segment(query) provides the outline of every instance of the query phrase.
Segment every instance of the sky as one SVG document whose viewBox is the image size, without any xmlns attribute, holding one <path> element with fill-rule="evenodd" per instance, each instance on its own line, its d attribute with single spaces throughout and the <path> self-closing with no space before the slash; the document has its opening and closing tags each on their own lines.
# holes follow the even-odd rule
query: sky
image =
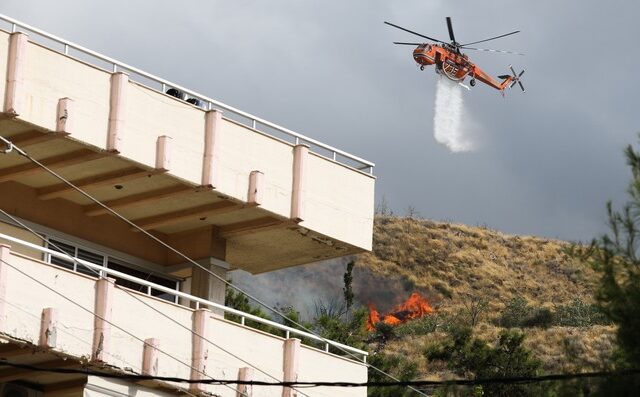
<svg viewBox="0 0 640 397">
<path fill-rule="evenodd" d="M 333 0 L 317 1 L 251 0 L 188 2 L 157 0 L 70 1 L 1 0 L 1 13 L 343 150 L 376 163 L 376 201 L 384 201 L 398 216 L 407 213 L 409 207 L 425 218 L 485 226 L 507 232 L 573 240 L 588 240 L 606 231 L 605 203 L 609 200 L 620 206 L 626 198 L 625 191 L 630 175 L 621 152 L 628 143 L 636 144 L 640 127 L 638 112 L 638 50 L 640 3 L 628 1 L 597 1 L 587 0 L 526 2 Z M 477 148 L 474 152 L 452 153 L 433 138 L 433 119 L 437 75 L 431 67 L 420 71 L 412 58 L 411 47 L 393 45 L 392 41 L 414 41 L 418 38 L 383 24 L 385 20 L 436 38 L 447 39 L 445 17 L 452 17 L 457 41 L 470 42 L 520 29 L 522 33 L 487 43 L 481 46 L 523 52 L 523 56 L 468 51 L 468 56 L 492 76 L 506 73 L 508 65 L 527 70 L 522 80 L 528 92 L 511 91 L 503 98 L 497 91 L 481 84 L 464 93 L 464 123 Z"/>
</svg>

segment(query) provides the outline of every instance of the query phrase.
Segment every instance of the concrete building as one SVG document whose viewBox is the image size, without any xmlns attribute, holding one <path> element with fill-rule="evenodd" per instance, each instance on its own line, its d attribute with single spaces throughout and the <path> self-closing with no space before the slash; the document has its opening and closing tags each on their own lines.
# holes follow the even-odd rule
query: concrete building
<svg viewBox="0 0 640 397">
<path fill-rule="evenodd" d="M 235 379 L 269 381 L 367 381 L 366 352 L 224 307 L 226 272 L 239 268 L 255 274 L 371 250 L 374 188 L 373 164 L 366 161 L 19 22 L 0 16 L 0 222 L 0 396 L 165 396 L 184 395 L 257 396 L 366 396 L 366 388 L 291 388 L 276 386 L 211 385 L 116 379 L 94 374 L 42 372 L 36 369 L 77 370 L 116 374 L 140 374 L 196 380 Z M 95 202 L 94 198 L 150 234 L 140 231 Z M 256 329 L 256 325 L 269 326 L 270 333 Z"/>
</svg>

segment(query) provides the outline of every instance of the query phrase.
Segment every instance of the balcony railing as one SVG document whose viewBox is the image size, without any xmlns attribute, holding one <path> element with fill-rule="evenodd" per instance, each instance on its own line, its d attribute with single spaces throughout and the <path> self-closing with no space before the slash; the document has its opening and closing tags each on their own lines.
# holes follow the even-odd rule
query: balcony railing
<svg viewBox="0 0 640 397">
<path fill-rule="evenodd" d="M 100 69 L 110 72 L 124 72 L 129 74 L 130 79 L 151 89 L 165 93 L 172 88 L 180 91 L 190 98 L 196 99 L 208 110 L 216 109 L 224 112 L 224 118 L 240 124 L 259 132 L 288 142 L 292 144 L 307 144 L 313 152 L 321 156 L 349 167 L 372 175 L 375 164 L 366 160 L 333 147 L 225 104 L 141 70 L 58 37 L 4 15 L 0 14 L 0 19 L 11 33 L 20 31 L 30 34 L 31 40 L 49 49 L 80 60 Z"/>
<path fill-rule="evenodd" d="M 65 253 L 59 252 L 0 233 L 0 238 L 23 247 L 31 249 L 65 260 L 70 260 L 71 258 L 84 266 L 94 270 L 98 274 L 102 277 L 112 276 L 127 280 L 142 285 L 149 287 L 148 290 L 153 289 L 181 298 L 189 302 L 193 302 L 196 308 L 205 307 L 213 308 L 239 317 L 241 325 L 250 328 L 246 323 L 247 320 L 266 325 L 273 329 L 281 332 L 288 338 L 295 336 L 318 342 L 324 345 L 324 350 L 328 353 L 331 346 L 348 355 L 352 358 L 359 358 L 366 363 L 367 352 L 341 343 L 325 339 L 316 335 L 280 324 L 276 322 L 244 312 L 173 289 L 102 266 L 69 255 Z"/>
</svg>

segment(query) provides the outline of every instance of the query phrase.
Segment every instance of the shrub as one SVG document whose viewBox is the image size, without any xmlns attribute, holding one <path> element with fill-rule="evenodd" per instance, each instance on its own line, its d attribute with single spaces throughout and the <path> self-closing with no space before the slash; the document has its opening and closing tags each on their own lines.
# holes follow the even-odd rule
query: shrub
<svg viewBox="0 0 640 397">
<path fill-rule="evenodd" d="M 554 323 L 559 326 L 584 327 L 600 324 L 610 324 L 610 322 L 604 314 L 593 304 L 587 304 L 577 297 L 569 304 L 556 307 L 555 318 Z"/>
<path fill-rule="evenodd" d="M 531 314 L 531 309 L 528 305 L 525 299 L 521 297 L 517 297 L 508 302 L 498 322 L 502 326 L 506 328 L 520 327 L 525 319 Z"/>
</svg>

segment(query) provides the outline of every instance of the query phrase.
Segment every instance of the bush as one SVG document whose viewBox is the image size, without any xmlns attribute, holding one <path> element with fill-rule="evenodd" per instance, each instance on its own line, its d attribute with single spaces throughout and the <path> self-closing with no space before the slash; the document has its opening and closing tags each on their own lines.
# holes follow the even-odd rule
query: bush
<svg viewBox="0 0 640 397">
<path fill-rule="evenodd" d="M 569 304 L 556 307 L 554 324 L 561 326 L 578 327 L 585 327 L 600 324 L 610 324 L 610 320 L 598 309 L 596 305 L 584 303 L 581 299 L 576 298 Z"/>
<path fill-rule="evenodd" d="M 531 309 L 528 305 L 525 299 L 521 297 L 516 297 L 507 303 L 503 313 L 498 322 L 501 326 L 506 328 L 521 327 L 523 322 L 531 313 Z"/>
<path fill-rule="evenodd" d="M 514 331 L 502 331 L 494 348 L 484 341 L 474 337 L 471 328 L 458 328 L 453 330 L 448 341 L 429 348 L 424 353 L 429 360 L 446 360 L 449 368 L 460 376 L 476 378 L 495 378 L 529 376 L 534 376 L 538 374 L 541 368 L 541 362 L 533 356 L 531 352 L 522 346 L 524 335 Z M 480 392 L 488 396 L 537 396 L 545 394 L 544 385 L 540 384 L 509 384 L 493 383 L 483 385 L 481 390 L 473 389 L 473 393 Z"/>
<path fill-rule="evenodd" d="M 370 364 L 368 378 L 370 382 L 387 382 L 391 379 L 377 371 L 370 367 L 376 367 L 402 381 L 407 381 L 414 380 L 418 374 L 416 363 L 402 356 L 388 354 L 378 353 L 371 356 L 369 362 Z M 416 396 L 415 392 L 406 387 L 400 386 L 392 387 L 369 387 L 366 394 L 370 397 L 403 397 Z"/>
<path fill-rule="evenodd" d="M 436 314 L 422 316 L 421 318 L 412 320 L 400 325 L 396 326 L 394 331 L 396 335 L 401 337 L 406 336 L 412 336 L 425 335 L 436 331 L 436 329 L 441 325 L 442 317 Z"/>
</svg>

